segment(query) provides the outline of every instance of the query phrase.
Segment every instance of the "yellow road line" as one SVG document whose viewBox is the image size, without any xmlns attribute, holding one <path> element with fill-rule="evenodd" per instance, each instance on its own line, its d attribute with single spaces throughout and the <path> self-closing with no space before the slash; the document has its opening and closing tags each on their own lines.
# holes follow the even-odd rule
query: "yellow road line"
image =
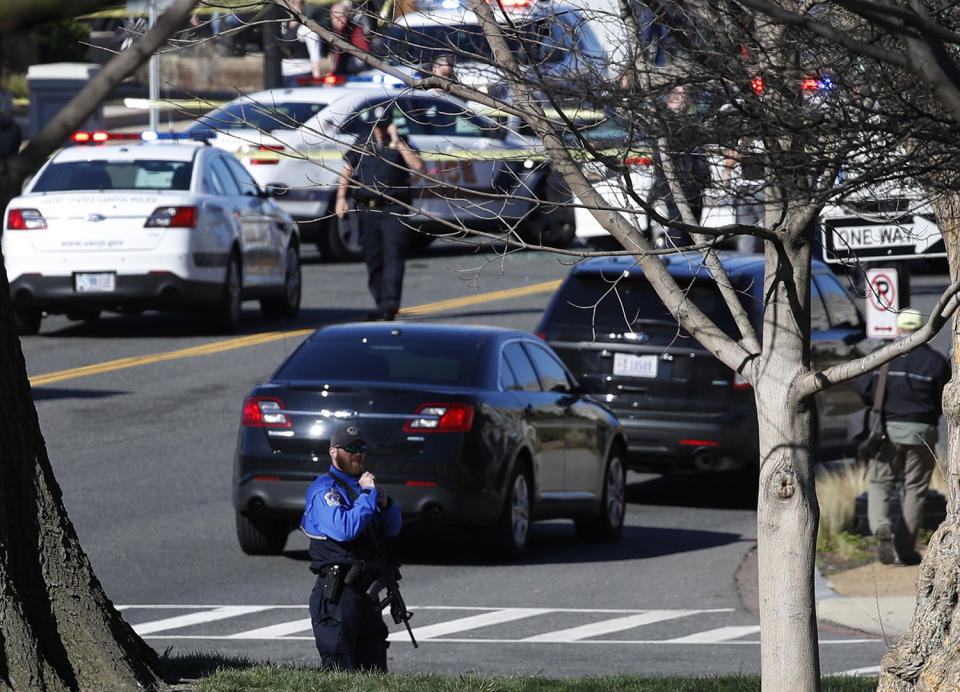
<svg viewBox="0 0 960 692">
<path fill-rule="evenodd" d="M 283 332 L 265 332 L 168 352 L 130 357 L 30 377 L 30 386 L 35 386 L 165 361 L 212 354 L 292 338 L 301 338 L 313 332 L 315 327 Z M 401 309 L 400 315 L 422 315 L 466 306 L 518 297 L 556 290 L 561 280 L 555 280 L 538 284 L 446 300 Z"/>
</svg>

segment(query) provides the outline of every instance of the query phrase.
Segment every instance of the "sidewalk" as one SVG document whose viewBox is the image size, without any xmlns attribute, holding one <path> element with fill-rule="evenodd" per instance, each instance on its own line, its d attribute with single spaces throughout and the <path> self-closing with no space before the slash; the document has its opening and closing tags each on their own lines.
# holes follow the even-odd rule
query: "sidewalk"
<svg viewBox="0 0 960 692">
<path fill-rule="evenodd" d="M 817 569 L 815 575 L 815 595 L 818 621 L 823 629 L 841 630 L 844 634 L 853 635 L 861 633 L 880 638 L 892 643 L 906 631 L 912 618 L 915 602 L 915 582 L 919 567 L 892 566 L 875 563 L 837 574 L 835 585 Z M 743 605 L 753 613 L 759 614 L 757 558 L 755 549 L 744 561 L 735 576 Z"/>
</svg>

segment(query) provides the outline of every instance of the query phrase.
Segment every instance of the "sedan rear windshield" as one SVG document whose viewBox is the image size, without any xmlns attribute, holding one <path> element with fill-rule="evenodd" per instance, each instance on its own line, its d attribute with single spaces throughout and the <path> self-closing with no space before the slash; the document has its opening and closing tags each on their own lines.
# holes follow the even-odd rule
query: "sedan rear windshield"
<svg viewBox="0 0 960 692">
<path fill-rule="evenodd" d="M 138 189 L 161 190 L 189 190 L 193 164 L 189 161 L 152 160 L 122 161 L 91 160 L 54 163 L 45 169 L 32 188 L 31 192 L 56 192 L 86 190 L 134 190 Z"/>
<path fill-rule="evenodd" d="M 676 320 L 669 312 L 648 282 L 642 277 L 623 278 L 614 285 L 613 280 L 596 275 L 574 276 L 565 284 L 563 293 L 555 305 L 550 317 L 550 328 L 564 327 L 567 332 L 572 325 L 588 339 L 594 334 L 621 333 L 630 328 L 640 331 L 648 331 L 650 326 L 662 325 L 673 330 L 679 329 Z M 689 299 L 702 310 L 729 336 L 739 338 L 740 334 L 715 282 L 708 279 L 699 279 L 692 281 L 680 281 Z M 750 298 L 743 294 L 742 301 L 747 304 L 748 315 Z"/>
<path fill-rule="evenodd" d="M 191 131 L 200 129 L 217 131 L 241 129 L 255 129 L 266 131 L 281 129 L 296 129 L 329 104 L 314 102 L 305 103 L 295 102 L 266 102 L 260 103 L 236 103 L 205 115 L 197 120 L 197 124 L 191 127 Z"/>
<path fill-rule="evenodd" d="M 285 362 L 273 377 L 274 381 L 351 381 L 369 383 L 397 382 L 444 386 L 469 386 L 473 381 L 478 355 L 476 344 L 471 343 L 429 340 L 394 339 L 377 342 L 369 340 L 365 342 L 324 340 L 307 342 Z"/>
</svg>

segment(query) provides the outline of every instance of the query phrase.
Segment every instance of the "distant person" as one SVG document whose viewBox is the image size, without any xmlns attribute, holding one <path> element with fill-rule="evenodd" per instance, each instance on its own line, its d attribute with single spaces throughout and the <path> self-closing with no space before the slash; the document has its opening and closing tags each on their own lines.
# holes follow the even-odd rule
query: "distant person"
<svg viewBox="0 0 960 692">
<path fill-rule="evenodd" d="M 399 311 L 404 271 L 405 228 L 400 215 L 407 212 L 402 203 L 410 204 L 412 200 L 412 172 L 422 173 L 425 167 L 422 158 L 399 134 L 388 106 L 377 106 L 372 113 L 371 134 L 358 136 L 344 158 L 345 162 L 339 178 L 334 208 L 339 219 L 343 219 L 348 212 L 358 214 L 360 242 L 368 272 L 368 286 L 377 307 L 370 317 L 375 320 L 393 320 Z M 349 212 L 352 203 L 357 211 Z"/>
<path fill-rule="evenodd" d="M 455 57 L 451 54 L 440 54 L 433 62 L 431 68 L 431 74 L 451 80 L 456 80 L 455 69 Z"/>
<path fill-rule="evenodd" d="M 352 45 L 364 51 L 370 52 L 370 42 L 363 27 L 354 21 L 352 17 L 353 7 L 351 3 L 345 0 L 341 0 L 330 7 L 330 20 L 333 31 Z M 368 69 L 365 63 L 335 45 L 329 45 L 329 57 L 333 60 L 330 74 L 340 76 L 352 74 Z"/>
<path fill-rule="evenodd" d="M 703 206 L 704 192 L 710 181 L 709 165 L 702 147 L 703 134 L 691 112 L 692 100 L 689 92 L 685 86 L 676 86 L 666 95 L 662 115 L 663 131 L 661 135 L 667 145 L 667 151 L 661 151 L 659 145 L 654 147 L 654 165 L 653 180 L 648 199 L 651 205 L 661 199 L 666 203 L 666 218 L 672 222 L 683 222 L 678 201 L 674 197 L 663 159 L 668 156 L 675 180 L 692 215 L 694 224 L 699 224 Z M 668 246 L 682 247 L 691 243 L 690 237 L 685 231 L 668 226 L 665 230 L 665 241 Z"/>
<path fill-rule="evenodd" d="M 737 150 L 728 151 L 726 157 L 726 169 L 733 181 L 735 220 L 737 224 L 751 226 L 762 226 L 765 222 L 765 204 L 764 159 L 761 142 L 755 138 L 746 137 L 741 140 Z M 737 235 L 737 251 L 747 253 L 763 252 L 763 242 L 761 238 L 747 234 Z"/>
<path fill-rule="evenodd" d="M 287 30 L 295 34 L 297 40 L 305 45 L 310 62 L 312 78 L 316 81 L 322 80 L 323 75 L 322 50 L 322 43 L 320 35 L 302 23 L 295 17 L 287 22 Z M 291 8 L 300 13 L 305 13 L 304 0 L 290 0 Z"/>
<path fill-rule="evenodd" d="M 934 451 L 938 438 L 938 424 L 942 411 L 942 396 L 944 387 L 951 377 L 951 368 L 944 356 L 925 343 L 891 361 L 888 368 L 882 406 L 886 437 L 877 452 L 869 460 L 868 523 L 877 541 L 878 560 L 885 564 L 919 565 L 921 558 L 915 547 L 917 532 L 923 526 L 925 500 L 936 461 Z M 909 308 L 900 313 L 897 320 L 898 339 L 912 334 L 923 325 L 923 318 L 917 310 Z M 872 406 L 879 383 L 880 371 L 875 370 L 858 378 L 855 383 L 865 405 Z M 891 528 L 890 503 L 898 478 L 902 475 L 900 519 Z"/>
</svg>

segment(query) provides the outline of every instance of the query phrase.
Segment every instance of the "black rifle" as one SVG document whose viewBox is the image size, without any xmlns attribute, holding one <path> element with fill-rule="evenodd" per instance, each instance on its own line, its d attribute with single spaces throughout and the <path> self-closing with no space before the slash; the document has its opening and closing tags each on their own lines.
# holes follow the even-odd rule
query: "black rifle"
<svg viewBox="0 0 960 692">
<path fill-rule="evenodd" d="M 374 527 L 374 522 L 370 522 L 367 529 L 377 550 L 381 556 L 383 564 L 378 582 L 384 586 L 386 592 L 384 598 L 378 603 L 381 611 L 389 604 L 391 616 L 395 624 L 404 623 L 414 648 L 418 648 L 418 644 L 413 633 L 409 622 L 413 615 L 406 607 L 397 582 L 400 577 L 400 572 L 388 555 L 381 534 L 380 527 Z"/>
</svg>

